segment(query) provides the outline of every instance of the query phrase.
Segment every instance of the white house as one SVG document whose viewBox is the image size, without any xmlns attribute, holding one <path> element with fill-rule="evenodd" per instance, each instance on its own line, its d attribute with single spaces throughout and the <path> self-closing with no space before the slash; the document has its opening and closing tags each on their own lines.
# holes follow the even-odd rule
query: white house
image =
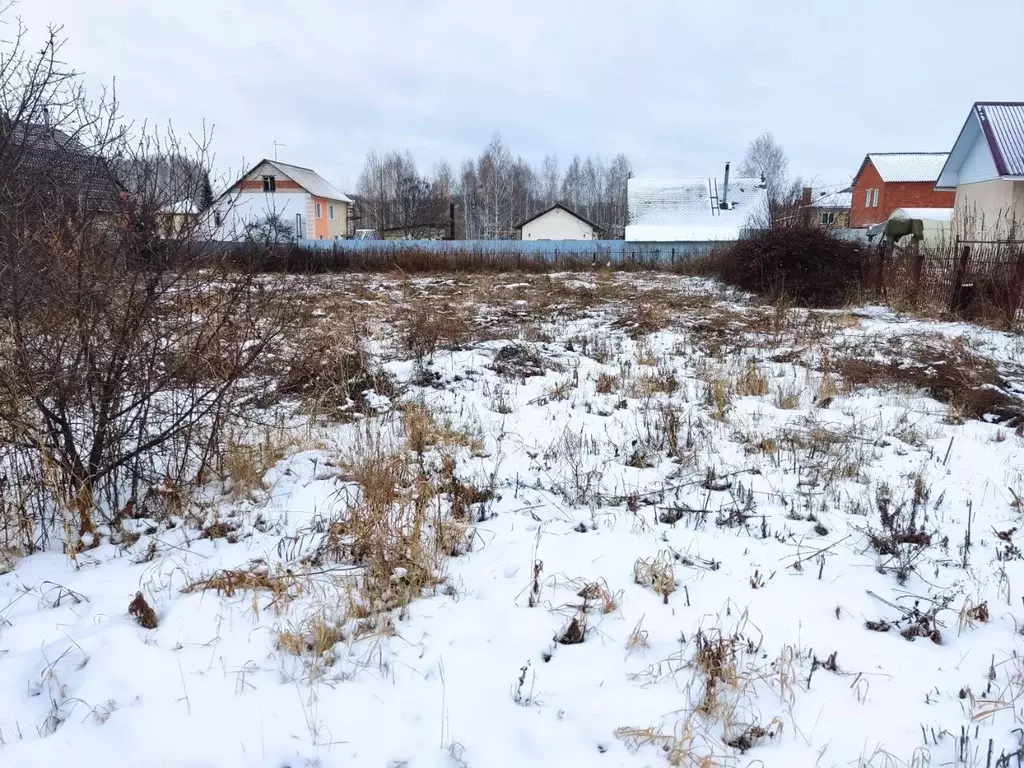
<svg viewBox="0 0 1024 768">
<path fill-rule="evenodd" d="M 758 217 L 768 217 L 766 184 L 759 178 L 729 178 L 727 165 L 724 180 L 713 177 L 679 178 L 630 178 L 627 183 L 628 223 L 625 229 L 625 240 L 636 242 L 680 242 L 694 243 L 737 240 L 744 229 L 753 225 Z"/>
<path fill-rule="evenodd" d="M 1003 239 L 1012 235 L 1017 239 L 1024 239 L 1024 102 L 979 102 L 974 104 L 936 183 L 936 190 L 955 190 L 954 228 L 957 234 L 980 239 Z"/>
<path fill-rule="evenodd" d="M 555 203 L 554 205 L 524 221 L 515 227 L 521 231 L 521 240 L 596 240 L 601 230 L 598 225 L 573 211 L 562 203 Z"/>
<path fill-rule="evenodd" d="M 348 212 L 352 201 L 343 193 L 311 169 L 271 160 L 263 159 L 216 199 L 208 216 L 216 237 L 223 240 L 243 239 L 251 227 L 268 221 L 271 217 L 294 236 L 309 239 L 340 239 L 347 236 Z"/>
</svg>

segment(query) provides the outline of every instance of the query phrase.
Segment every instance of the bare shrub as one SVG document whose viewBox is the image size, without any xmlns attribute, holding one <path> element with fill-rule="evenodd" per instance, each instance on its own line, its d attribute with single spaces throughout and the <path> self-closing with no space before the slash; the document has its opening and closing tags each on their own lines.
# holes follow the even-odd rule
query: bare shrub
<svg viewBox="0 0 1024 768">
<path fill-rule="evenodd" d="M 0 310 L 0 432 L 3 464 L 10 479 L 28 492 L 22 503 L 34 523 L 33 544 L 45 545 L 52 533 L 69 531 L 69 550 L 98 543 L 98 525 L 109 523 L 126 502 L 163 478 L 188 487 L 210 462 L 226 425 L 261 396 L 262 383 L 248 375 L 279 336 L 286 319 L 253 276 L 228 270 L 211 258 L 199 227 L 187 227 L 167 237 L 159 213 L 170 200 L 192 199 L 205 172 L 157 183 L 158 158 L 189 157 L 192 167 L 209 168 L 204 142 L 189 150 L 172 133 L 132 136 L 119 120 L 114 102 L 90 102 L 76 76 L 60 64 L 60 41 L 52 31 L 42 51 L 30 54 L 16 38 L 10 55 L 0 60 Z"/>
<path fill-rule="evenodd" d="M 812 226 L 792 225 L 756 231 L 722 252 L 721 259 L 722 278 L 741 289 L 762 294 L 772 299 L 784 297 L 801 305 L 815 307 L 842 307 L 861 289 L 866 255 L 864 246 L 842 239 L 828 230 Z"/>
</svg>

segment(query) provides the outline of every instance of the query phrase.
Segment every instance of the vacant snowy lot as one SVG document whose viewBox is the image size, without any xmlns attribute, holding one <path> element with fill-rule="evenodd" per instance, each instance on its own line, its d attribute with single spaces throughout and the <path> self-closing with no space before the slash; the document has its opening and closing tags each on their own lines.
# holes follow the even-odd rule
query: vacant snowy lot
<svg viewBox="0 0 1024 768">
<path fill-rule="evenodd" d="M 0 765 L 17 767 L 446 766 L 1018 766 L 1024 711 L 1024 557 L 1016 542 L 1024 536 L 1024 449 L 1015 397 L 1024 390 L 1022 337 L 962 324 L 914 319 L 875 307 L 823 312 L 759 306 L 708 281 L 656 273 L 400 278 L 366 275 L 266 280 L 304 319 L 288 354 L 266 365 L 279 382 L 280 401 L 260 405 L 266 423 L 226 447 L 225 471 L 186 497 L 179 488 L 153 488 L 93 550 L 0 558 Z"/>
</svg>

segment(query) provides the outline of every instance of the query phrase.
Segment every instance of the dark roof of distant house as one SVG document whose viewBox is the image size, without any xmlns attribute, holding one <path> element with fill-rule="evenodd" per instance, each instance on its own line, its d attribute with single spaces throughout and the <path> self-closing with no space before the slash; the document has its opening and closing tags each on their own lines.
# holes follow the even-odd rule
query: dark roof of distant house
<svg viewBox="0 0 1024 768">
<path fill-rule="evenodd" d="M 17 164 L 10 169 L 13 175 L 25 179 L 35 177 L 35 181 L 49 186 L 59 184 L 63 193 L 77 193 L 79 200 L 96 206 L 97 210 L 116 211 L 122 190 L 105 159 L 85 146 L 76 138 L 57 128 L 39 124 L 16 124 L 0 127 L 0 153 L 9 153 Z"/>
<path fill-rule="evenodd" d="M 594 222 L 576 212 L 564 204 L 557 201 L 555 204 L 531 216 L 515 226 L 514 229 L 520 229 L 531 222 L 552 211 L 560 209 L 591 226 L 596 230 L 603 231 L 603 228 Z"/>
</svg>

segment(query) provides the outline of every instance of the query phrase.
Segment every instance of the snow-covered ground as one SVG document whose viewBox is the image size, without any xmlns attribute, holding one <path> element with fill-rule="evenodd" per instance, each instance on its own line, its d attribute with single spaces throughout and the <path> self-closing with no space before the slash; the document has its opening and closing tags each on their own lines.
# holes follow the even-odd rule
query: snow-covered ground
<svg viewBox="0 0 1024 768">
<path fill-rule="evenodd" d="M 0 578 L 0 765 L 16 767 L 449 766 L 1016 766 L 1024 704 L 1024 557 L 1014 543 L 1024 510 L 1024 440 L 1013 427 L 980 419 L 907 387 L 865 388 L 843 377 L 839 360 L 855 355 L 899 376 L 905 354 L 924 371 L 982 361 L 1000 374 L 1004 393 L 1023 385 L 1021 337 L 964 325 L 900 317 L 880 308 L 816 313 L 753 306 L 701 280 L 655 275 L 525 277 L 510 274 L 463 284 L 457 278 L 336 280 L 329 291 L 347 291 L 353 305 L 392 307 L 367 320 L 370 348 L 397 383 L 396 393 L 371 395 L 366 416 L 341 423 L 319 421 L 297 428 L 289 452 L 250 493 L 227 482 L 206 487 L 183 513 L 126 520 L 130 537 L 68 557 L 58 552 L 25 557 Z M 382 475 L 400 482 L 388 490 L 396 529 L 420 519 L 394 569 L 367 589 L 354 531 L 381 534 L 351 519 L 374 505 L 359 485 Z M 457 343 L 405 344 L 408 309 L 434 296 L 427 314 L 470 307 L 469 333 Z M 436 579 L 412 574 L 420 542 L 438 551 Z M 138 592 L 155 611 L 158 626 L 147 630 L 127 609 Z"/>
</svg>

